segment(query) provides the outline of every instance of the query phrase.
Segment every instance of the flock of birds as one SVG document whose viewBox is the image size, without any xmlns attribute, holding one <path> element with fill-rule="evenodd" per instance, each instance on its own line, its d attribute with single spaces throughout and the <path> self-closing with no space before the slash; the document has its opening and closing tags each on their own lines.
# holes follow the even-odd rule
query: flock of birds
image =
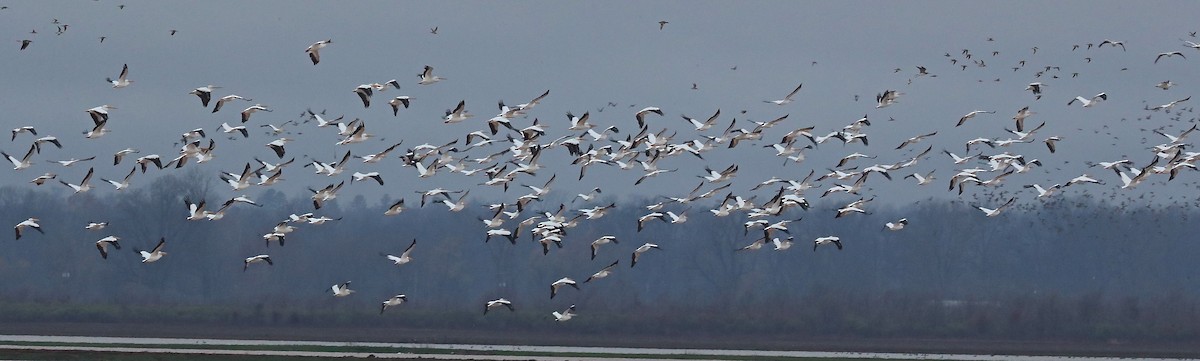
<svg viewBox="0 0 1200 361">
<path fill-rule="evenodd" d="M 475 115 L 463 99 L 440 120 L 445 124 L 466 123 L 478 126 L 458 139 L 420 144 L 397 142 L 371 148 L 374 153 L 353 153 L 347 146 L 382 138 L 367 131 L 368 120 L 328 116 L 326 111 L 305 110 L 300 120 L 261 125 L 253 115 L 276 110 L 251 99 L 208 84 L 190 90 L 207 112 L 241 108 L 237 123 L 222 122 L 216 129 L 234 141 L 254 141 L 250 129 L 261 128 L 274 139 L 262 143 L 262 154 L 242 155 L 236 171 L 222 171 L 217 177 L 235 193 L 283 182 L 284 170 L 295 171 L 292 128 L 326 131 L 340 157 L 327 161 L 310 158 L 302 166 L 333 180 L 324 186 L 310 188 L 313 210 L 299 210 L 264 230 L 260 240 L 281 245 L 301 225 L 318 225 L 341 219 L 316 214 L 349 183 L 386 185 L 385 176 L 371 167 L 380 162 L 397 162 L 413 170 L 410 176 L 420 180 L 448 174 L 477 179 L 478 187 L 497 189 L 507 195 L 504 202 L 485 205 L 492 217 L 482 219 L 484 242 L 502 238 L 514 245 L 527 234 L 548 255 L 568 242 L 588 242 L 566 234 L 577 225 L 603 217 L 618 204 L 599 201 L 604 191 L 598 186 L 544 212 L 530 206 L 545 199 L 560 176 L 579 182 L 600 178 L 604 188 L 626 188 L 652 181 L 676 185 L 690 191 L 658 197 L 637 220 L 637 230 L 680 225 L 695 217 L 745 216 L 742 233 L 758 235 L 748 244 L 731 252 L 750 252 L 764 248 L 785 252 L 798 240 L 790 233 L 802 219 L 794 217 L 796 207 L 808 212 L 811 199 L 850 197 L 829 218 L 851 217 L 870 212 L 874 196 L 867 184 L 897 177 L 917 188 L 934 183 L 936 170 L 913 171 L 918 164 L 939 163 L 950 190 L 962 194 L 968 190 L 992 188 L 1052 161 L 1023 155 L 1043 146 L 1051 155 L 1069 136 L 1038 134 L 1050 119 L 1037 120 L 1035 107 L 1072 106 L 1101 109 L 1109 98 L 1105 91 L 1090 97 L 1054 94 L 1049 81 L 1065 75 L 1057 65 L 1031 70 L 1036 79 L 1024 87 L 1033 103 L 1048 95 L 1064 98 L 1064 103 L 1030 105 L 1020 109 L 965 110 L 958 119 L 945 119 L 946 127 L 969 127 L 977 123 L 1005 123 L 1003 137 L 985 136 L 963 141 L 963 153 L 917 145 L 938 136 L 938 131 L 923 132 L 870 156 L 869 130 L 875 120 L 865 116 L 833 126 L 800 125 L 786 113 L 789 105 L 803 100 L 805 89 L 802 83 L 780 98 L 760 100 L 779 114 L 767 121 L 728 118 L 717 108 L 707 117 L 668 115 L 680 111 L 645 105 L 608 118 L 613 124 L 595 122 L 591 111 L 559 117 L 536 113 L 539 103 L 554 101 L 550 90 L 529 97 L 529 102 L 511 105 L 499 101 L 495 115 Z M 1193 127 L 1178 134 L 1156 129 L 1161 141 L 1133 159 L 1096 160 L 1108 177 L 1083 174 L 1052 185 L 1025 184 L 1031 198 L 1048 198 L 1068 187 L 1093 187 L 1115 182 L 1120 189 L 1132 188 L 1154 177 L 1173 180 L 1183 172 L 1195 169 L 1200 153 L 1186 150 Z M 215 124 L 182 132 L 177 154 L 145 154 L 133 147 L 112 153 L 112 165 L 101 169 L 124 178 L 99 178 L 118 192 L 132 188 L 135 175 L 208 163 L 217 153 L 217 139 L 208 134 Z M 622 241 L 610 234 L 590 240 L 591 259 L 610 259 L 580 283 L 568 275 L 548 284 L 551 300 L 565 287 L 577 289 L 618 272 L 622 258 L 632 267 L 665 248 L 648 241 L 615 258 L 607 248 Z M 24 153 L 0 153 L 18 171 L 38 167 L 43 148 L 76 141 L 39 133 L 36 123 L 13 127 L 8 148 L 19 147 Z M 709 164 L 705 157 L 711 152 L 732 152 L 736 151 L 782 162 L 784 173 L 754 182 L 750 190 L 732 188 L 741 165 Z M 391 80 L 346 87 L 369 109 L 376 96 L 408 86 L 426 87 L 450 80 L 435 73 L 434 66 L 425 66 L 412 81 Z M 204 200 L 183 199 L 179 216 L 194 221 L 218 221 L 233 206 L 263 206 L 242 194 L 213 207 Z M 468 189 L 431 188 L 419 190 L 419 207 L 446 207 L 447 212 L 459 212 L 471 206 Z M 91 122 L 80 128 L 87 140 L 109 135 L 110 119 L 120 122 L 119 108 L 108 104 L 81 108 Z M 805 177 L 794 176 L 790 166 L 806 162 L 806 153 L 833 144 L 837 150 L 854 149 L 834 164 L 811 165 Z M 92 191 L 93 166 L 77 184 L 48 171 L 29 181 L 34 187 L 59 182 L 75 194 Z M 970 67 L 986 67 L 985 57 L 964 48 L 958 55 L 945 54 L 948 69 L 966 71 Z M 333 39 L 314 42 L 305 51 L 314 67 L 339 56 Z M 1102 51 L 1127 51 L 1125 42 L 1106 39 L 1096 44 L 1076 45 L 1070 50 L 1102 57 Z M 885 88 L 865 110 L 904 105 L 905 92 Z M 1170 114 L 1177 119 L 1190 112 L 1189 95 L 1144 111 Z M 166 262 L 168 241 L 162 237 L 151 250 L 136 249 L 143 263 Z M 400 255 L 386 254 L 380 259 L 401 267 L 420 258 L 415 238 Z M 14 225 L 16 240 L 29 232 L 74 225 L 43 225 L 35 215 Z M 106 77 L 113 90 L 135 86 L 136 73 L 125 64 L 115 78 Z M 986 217 L 999 216 L 1019 200 L 1016 195 L 996 204 L 979 204 L 975 207 Z M 399 117 L 419 99 L 402 93 L 387 100 L 393 117 Z M 825 246 L 843 250 L 843 240 L 832 233 L 807 240 L 814 252 Z M 107 162 L 107 156 L 91 156 L 49 161 L 62 169 L 94 162 Z M 120 236 L 106 235 L 93 243 L 105 260 L 111 249 L 121 249 Z M 1169 51 L 1146 57 L 1147 65 L 1186 60 L 1184 51 Z M 271 255 L 261 254 L 245 257 L 242 270 L 275 265 Z M 502 307 L 515 312 L 514 302 L 499 297 L 483 304 L 483 314 Z M 702 170 L 670 167 L 674 159 L 691 157 L 705 164 Z M 399 216 L 409 207 L 403 197 L 379 212 L 384 216 Z M 548 165 L 540 158 L 549 152 L 566 153 L 570 165 Z M 348 297 L 355 292 L 349 280 L 330 286 L 333 297 Z M 882 232 L 900 232 L 911 225 L 906 217 L 880 225 Z M 939 75 L 920 64 L 909 81 L 933 81 Z M 381 302 L 380 313 L 408 302 L 406 294 L 397 294 Z M 632 184 L 614 184 L 611 171 L 639 174 Z M 551 313 L 555 321 L 568 321 L 576 315 L 575 305 Z M 17 52 L 38 51 L 32 39 L 23 39 Z M 99 233 L 109 224 L 95 220 L 82 227 Z M 1176 84 L 1167 80 L 1144 85 L 1167 91 Z M 611 102 L 595 111 L 623 109 Z M 867 164 L 865 160 L 887 157 L 892 161 Z M 1185 40 L 1184 47 L 1199 50 L 1199 44 Z M 1026 60 L 1020 60 L 1012 71 L 1024 70 Z M 68 27 L 55 20 L 60 36 Z M 1029 56 L 1036 58 L 1038 47 L 1032 47 Z M 610 171 L 594 177 L 595 169 Z"/>
</svg>

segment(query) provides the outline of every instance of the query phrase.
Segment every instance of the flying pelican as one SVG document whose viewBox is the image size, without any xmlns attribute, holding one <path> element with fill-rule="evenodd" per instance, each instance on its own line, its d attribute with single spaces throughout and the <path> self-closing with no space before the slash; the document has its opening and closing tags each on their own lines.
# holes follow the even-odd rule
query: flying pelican
<svg viewBox="0 0 1200 361">
<path fill-rule="evenodd" d="M 975 207 L 984 212 L 987 217 L 993 217 L 1000 214 L 1001 212 L 1012 204 L 1013 204 L 1016 198 L 1012 197 L 1006 202 L 995 209 L 991 209 L 983 207 Z"/>
<path fill-rule="evenodd" d="M 1167 52 L 1159 53 L 1156 57 L 1154 63 L 1156 64 L 1159 60 L 1160 59 L 1165 56 L 1166 57 L 1179 56 L 1182 58 L 1186 59 L 1186 58 L 1182 52 L 1178 51 L 1175 51 L 1171 52 Z"/>
<path fill-rule="evenodd" d="M 885 229 L 892 231 L 897 231 L 902 229 L 908 224 L 908 220 L 906 218 L 902 218 L 894 222 L 888 222 L 884 224 Z"/>
<path fill-rule="evenodd" d="M 663 111 L 660 108 L 651 106 L 652 107 L 646 107 L 642 109 L 635 113 L 635 117 L 640 128 L 645 128 L 645 116 L 650 113 L 654 113 L 660 116 L 664 115 Z"/>
<path fill-rule="evenodd" d="M 85 176 L 79 185 L 71 184 L 60 180 L 60 184 L 61 183 L 73 189 L 75 193 L 79 193 L 86 192 L 91 190 L 90 180 L 93 174 L 94 167 L 89 169 Z"/>
<path fill-rule="evenodd" d="M 560 322 L 564 322 L 571 319 L 575 314 L 575 305 L 572 304 L 569 308 L 565 310 L 561 313 L 556 311 L 551 313 L 555 317 L 555 321 Z"/>
<path fill-rule="evenodd" d="M 840 237 L 834 236 L 826 236 L 814 239 L 813 251 L 815 252 L 818 246 L 828 244 L 834 244 L 840 251 L 843 247 L 840 241 Z"/>
<path fill-rule="evenodd" d="M 36 129 L 32 126 L 23 126 L 16 128 L 12 129 L 12 135 L 11 140 L 15 141 L 16 136 L 21 133 L 28 132 L 35 136 L 37 135 Z"/>
<path fill-rule="evenodd" d="M 618 264 L 619 260 L 615 260 L 614 262 L 588 277 L 583 283 L 587 283 L 592 280 L 597 279 L 608 277 L 611 273 L 614 268 Z"/>
<path fill-rule="evenodd" d="M 411 98 L 408 96 L 398 96 L 389 101 L 389 105 L 392 107 L 394 116 L 398 116 L 398 112 L 401 105 L 406 109 L 409 107 Z"/>
<path fill-rule="evenodd" d="M 21 222 L 14 226 L 15 235 L 15 239 L 19 240 L 22 236 L 22 232 L 24 228 L 28 227 L 38 231 L 40 233 L 44 233 L 40 226 L 39 219 L 31 217 Z"/>
<path fill-rule="evenodd" d="M 1082 107 L 1091 107 L 1103 100 L 1107 100 L 1107 95 L 1103 92 L 1093 96 L 1090 100 L 1080 96 L 1078 96 L 1068 102 L 1068 106 L 1072 105 L 1077 101 L 1081 103 Z"/>
<path fill-rule="evenodd" d="M 129 187 L 131 178 L 137 170 L 136 166 L 131 169 L 131 170 L 124 178 L 123 180 L 119 182 L 103 178 L 101 180 L 110 184 L 114 186 L 116 191 L 121 191 L 126 189 Z"/>
<path fill-rule="evenodd" d="M 335 284 L 331 287 L 332 293 L 333 291 L 333 296 L 338 297 L 344 297 L 350 295 L 356 291 L 349 288 L 351 281 L 347 281 L 340 284 Z"/>
<path fill-rule="evenodd" d="M 288 142 L 292 140 L 292 139 L 284 137 L 285 138 L 280 138 L 268 143 L 266 146 L 270 148 L 277 154 L 278 158 L 282 159 L 285 153 L 284 145 Z"/>
<path fill-rule="evenodd" d="M 128 68 L 127 64 L 125 64 L 117 80 L 110 78 L 106 78 L 106 81 L 112 84 L 112 88 L 123 88 L 129 86 L 133 81 L 127 79 L 128 72 Z"/>
<path fill-rule="evenodd" d="M 576 282 L 572 278 L 564 277 L 560 279 L 553 282 L 550 286 L 551 293 L 550 294 L 550 298 L 553 299 L 556 295 L 559 288 L 563 286 L 570 286 L 578 290 L 579 288 Z"/>
<path fill-rule="evenodd" d="M 142 263 L 151 263 L 159 260 L 168 253 L 162 250 L 165 244 L 165 238 L 160 238 L 160 242 L 149 252 L 143 250 L 139 250 L 135 249 L 143 258 Z"/>
<path fill-rule="evenodd" d="M 641 254 L 646 252 L 652 249 L 656 249 L 661 250 L 661 249 L 658 245 L 651 243 L 645 243 L 634 250 L 631 257 L 632 259 L 631 264 L 631 268 L 636 265 L 637 261 L 640 257 Z"/>
<path fill-rule="evenodd" d="M 980 114 L 985 114 L 983 113 L 992 114 L 996 112 L 994 111 L 974 110 L 962 116 L 955 127 L 963 125 L 967 120 L 972 118 Z"/>
<path fill-rule="evenodd" d="M 269 265 L 273 265 L 273 261 L 271 260 L 270 256 L 265 254 L 261 254 L 256 256 L 250 257 L 244 259 L 244 266 L 243 271 L 245 272 L 250 264 L 253 263 L 265 262 Z"/>
<path fill-rule="evenodd" d="M 400 305 L 407 301 L 406 295 L 402 294 L 398 294 L 382 302 L 380 313 L 381 314 L 389 307 L 399 306 Z"/>
<path fill-rule="evenodd" d="M 212 113 L 215 113 L 220 110 L 225 103 L 235 100 L 253 101 L 253 99 L 231 94 L 223 97 L 219 98 L 216 104 L 213 109 Z"/>
<path fill-rule="evenodd" d="M 401 199 L 389 206 L 388 209 L 383 213 L 388 216 L 391 216 L 399 214 L 404 211 L 405 207 L 404 200 L 402 197 Z"/>
<path fill-rule="evenodd" d="M 448 110 L 445 112 L 444 123 L 448 124 L 460 122 L 473 116 L 474 115 L 465 110 L 465 100 L 461 100 L 453 110 Z"/>
<path fill-rule="evenodd" d="M 399 266 L 408 263 L 412 260 L 411 254 L 416 243 L 415 237 L 410 244 L 403 252 L 400 256 L 396 256 L 389 254 L 385 254 L 386 258 L 392 261 L 394 265 Z"/>
<path fill-rule="evenodd" d="M 206 86 L 196 88 L 188 93 L 190 94 L 198 96 L 202 102 L 202 106 L 206 108 L 211 100 L 212 91 L 221 87 L 213 85 L 208 85 Z"/>
<path fill-rule="evenodd" d="M 86 111 L 92 119 L 94 123 L 99 124 L 108 120 L 109 116 L 108 111 L 110 110 L 117 109 L 116 107 L 109 105 L 105 104 L 100 106 L 94 107 L 86 110 Z"/>
<path fill-rule="evenodd" d="M 110 235 L 99 240 L 95 242 L 95 246 L 99 251 L 103 259 L 107 259 L 108 255 L 108 251 L 107 249 L 109 245 L 114 246 L 117 250 L 121 250 L 120 245 L 117 241 L 121 238 Z"/>
<path fill-rule="evenodd" d="M 0 150 L 0 155 L 4 156 L 8 160 L 14 165 L 14 170 L 19 170 L 28 168 L 32 166 L 32 162 L 30 158 L 35 151 L 36 150 L 36 146 L 31 145 L 30 149 L 22 159 L 18 159 Z"/>
<path fill-rule="evenodd" d="M 605 235 L 591 242 L 591 259 L 595 259 L 598 251 L 599 247 L 605 244 L 612 243 L 617 244 L 619 243 L 618 239 L 614 236 L 610 235 Z"/>
<path fill-rule="evenodd" d="M 485 302 L 484 314 L 486 315 L 489 310 L 493 308 L 502 307 L 500 306 L 507 307 L 511 311 L 515 311 L 515 309 L 512 305 L 511 301 L 504 298 L 500 298 L 498 299 Z"/>
<path fill-rule="evenodd" d="M 267 108 L 267 107 L 260 104 L 256 104 L 245 109 L 241 113 L 241 122 L 246 123 L 249 119 L 252 114 L 258 111 L 272 112 L 272 110 Z"/>
<path fill-rule="evenodd" d="M 418 83 L 420 85 L 427 85 L 435 83 L 447 79 L 442 77 L 433 75 L 432 73 L 433 69 L 430 65 L 425 65 L 422 73 L 418 74 L 418 76 L 420 79 Z"/>
<path fill-rule="evenodd" d="M 784 105 L 792 102 L 795 95 L 802 89 L 803 83 L 801 83 L 792 91 L 783 98 L 776 100 L 764 100 L 763 102 L 767 103 L 771 103 L 777 105 Z"/>
<path fill-rule="evenodd" d="M 1107 44 L 1108 45 L 1112 47 L 1121 46 L 1123 51 L 1126 51 L 1125 45 L 1124 45 L 1123 41 L 1113 41 L 1108 39 L 1104 39 L 1097 47 L 1098 48 L 1102 47 Z"/>
<path fill-rule="evenodd" d="M 323 48 L 332 43 L 332 39 L 326 39 L 328 40 L 319 41 L 313 44 L 306 48 L 306 52 L 309 56 L 313 64 L 314 65 L 318 64 L 320 60 L 319 50 Z"/>
</svg>

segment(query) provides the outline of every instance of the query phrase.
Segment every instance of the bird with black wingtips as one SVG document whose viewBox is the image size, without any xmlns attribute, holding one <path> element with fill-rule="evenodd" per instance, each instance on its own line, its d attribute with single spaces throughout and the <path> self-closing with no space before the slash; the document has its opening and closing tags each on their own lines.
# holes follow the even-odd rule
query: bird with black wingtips
<svg viewBox="0 0 1200 361">
<path fill-rule="evenodd" d="M 273 266 L 273 262 L 269 255 L 264 254 L 260 254 L 255 256 L 249 257 L 244 260 L 244 266 L 243 271 L 245 272 L 248 268 L 250 264 L 255 263 L 265 262 L 269 265 Z"/>
<path fill-rule="evenodd" d="M 317 65 L 320 60 L 320 55 L 319 51 L 333 42 L 330 38 L 326 40 L 318 41 L 309 46 L 305 51 L 309 55 L 311 62 L 312 60 L 313 65 Z"/>
</svg>

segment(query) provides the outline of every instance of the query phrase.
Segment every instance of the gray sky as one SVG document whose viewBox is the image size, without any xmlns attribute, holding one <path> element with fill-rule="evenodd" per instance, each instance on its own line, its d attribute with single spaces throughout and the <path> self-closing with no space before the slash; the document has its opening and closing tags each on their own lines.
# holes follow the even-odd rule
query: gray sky
<svg viewBox="0 0 1200 361">
<path fill-rule="evenodd" d="M 879 156 L 855 163 L 861 166 L 902 161 L 918 149 L 893 150 L 904 138 L 937 130 L 938 135 L 913 148 L 963 152 L 962 142 L 975 137 L 1006 138 L 1016 110 L 1029 105 L 1036 113 L 1026 124 L 1048 123 L 1032 143 L 984 152 L 1008 151 L 1044 161 L 1046 167 L 1015 177 L 1004 187 L 1015 192 L 1028 183 L 1060 183 L 1086 172 L 1109 183 L 1096 191 L 1111 192 L 1120 182 L 1112 172 L 1086 166 L 1085 161 L 1110 161 L 1128 157 L 1141 166 L 1153 157 L 1143 149 L 1167 141 L 1149 129 L 1179 134 L 1195 115 L 1185 111 L 1180 121 L 1142 108 L 1191 96 L 1200 84 L 1196 66 L 1200 53 L 1182 45 L 1197 28 L 1193 16 L 1200 8 L 1196 2 L 1057 1 L 1053 2 L 770 2 L 626 1 L 568 2 L 293 2 L 5 1 L 0 12 L 0 33 L 10 40 L 0 51 L 0 122 L 10 128 L 35 125 L 41 135 L 59 136 L 66 148 L 43 150 L 32 169 L 0 172 L 0 180 L 21 186 L 42 172 L 54 172 L 73 184 L 93 165 L 98 177 L 123 177 L 130 165 L 110 166 L 111 152 L 128 147 L 173 158 L 180 132 L 204 127 L 219 145 L 214 162 L 196 166 L 204 172 L 237 171 L 253 156 L 276 159 L 264 145 L 274 139 L 257 126 L 296 119 L 307 108 L 366 121 L 368 132 L 386 140 L 336 147 L 339 136 L 310 123 L 292 127 L 289 155 L 332 161 L 348 148 L 356 155 L 374 153 L 401 139 L 404 147 L 461 139 L 496 113 L 495 102 L 524 103 L 548 89 L 552 94 L 515 125 L 526 126 L 536 117 L 551 127 L 544 142 L 568 134 L 564 112 L 591 113 L 594 124 L 619 126 L 621 137 L 637 132 L 633 113 L 645 106 L 661 106 L 666 116 L 650 118 L 650 129 L 677 129 L 676 142 L 699 138 L 678 116 L 706 117 L 721 108 L 721 124 L 703 134 L 716 135 L 735 117 L 741 127 L 789 114 L 788 121 L 766 132 L 763 141 L 709 152 L 703 162 L 686 156 L 663 160 L 661 167 L 680 170 L 627 191 L 642 171 L 591 170 L 581 183 L 562 148 L 551 149 L 537 178 L 521 178 L 513 184 L 538 184 L 559 172 L 556 190 L 574 192 L 601 185 L 609 194 L 677 194 L 692 189 L 706 164 L 718 170 L 736 161 L 743 165 L 733 188 L 743 191 L 772 176 L 799 179 L 813 169 L 821 173 L 852 151 Z M 313 175 L 311 168 L 290 167 L 278 189 L 294 194 L 344 179 L 353 171 L 380 171 L 389 185 L 355 184 L 345 194 L 403 194 L 439 186 L 476 188 L 483 178 L 444 174 L 421 181 L 397 159 L 373 166 L 353 165 L 337 178 Z M 812 125 L 818 135 L 838 129 L 867 113 L 871 146 L 827 143 L 809 152 L 806 162 L 780 169 L 781 159 L 763 147 L 789 130 Z M 955 169 L 946 156 L 935 153 L 917 166 L 894 175 L 895 181 L 872 178 L 867 185 L 893 201 L 948 196 L 943 188 Z M 252 116 L 250 138 L 230 140 L 213 131 L 222 122 L 238 123 L 238 111 L 256 102 L 276 110 Z M 214 115 L 187 91 L 208 84 L 222 85 L 213 98 L 233 93 L 255 99 L 253 103 L 233 103 Z M 111 103 L 110 135 L 91 141 L 80 135 L 92 126 L 84 109 Z M 377 93 L 367 110 L 352 92 L 356 85 L 398 79 L 403 88 Z M 1195 185 L 1193 173 L 1170 183 L 1155 177 L 1137 191 L 1185 190 Z M 442 113 L 463 99 L 475 117 L 461 124 L 441 124 Z M 939 182 L 916 191 L 902 176 L 936 169 Z M 1092 108 L 1067 107 L 1067 100 L 1106 91 L 1110 99 Z M 873 96 L 889 88 L 905 93 L 896 105 L 876 110 Z M 128 63 L 133 86 L 113 90 L 103 79 L 114 76 Z M 416 75 L 427 64 L 447 80 L 429 86 L 416 85 Z M 386 101 L 399 94 L 413 97 L 412 107 L 393 117 Z M 333 38 L 315 67 L 303 52 L 307 45 Z M 66 169 L 45 161 L 98 155 L 93 163 Z M 19 157 L 33 138 L 26 134 L 0 148 Z M 780 107 L 762 101 L 782 98 L 800 82 L 805 85 L 794 102 Z M 958 117 L 975 109 L 996 110 L 955 129 Z M 1022 89 L 1033 80 L 1049 84 L 1041 101 Z M 1049 154 L 1040 141 L 1051 134 L 1063 137 L 1058 154 Z M 1127 48 L 1084 49 L 1107 39 L 1124 41 Z M 1189 57 L 1154 60 L 1156 53 L 1179 50 Z M 1153 85 L 1168 78 L 1179 85 L 1164 92 Z M 916 77 L 916 66 L 926 66 L 935 77 Z M 499 198 L 499 192 L 474 191 L 480 198 Z M 70 27 L 58 36 L 52 18 Z M 34 40 L 27 50 L 17 51 L 21 39 Z M 476 157 L 502 149 L 498 146 L 469 154 Z M 147 184 L 151 176 L 138 175 L 133 185 Z M 1061 67 L 1037 78 L 1044 65 Z M 949 63 L 951 58 L 967 63 L 967 70 Z M 70 191 L 59 185 L 46 185 L 51 191 Z M 969 49 L 974 59 L 965 60 L 960 50 Z M 986 68 L 968 63 L 982 58 Z M 510 190 L 508 199 L 526 191 Z M 104 183 L 97 192 L 113 192 Z"/>
</svg>

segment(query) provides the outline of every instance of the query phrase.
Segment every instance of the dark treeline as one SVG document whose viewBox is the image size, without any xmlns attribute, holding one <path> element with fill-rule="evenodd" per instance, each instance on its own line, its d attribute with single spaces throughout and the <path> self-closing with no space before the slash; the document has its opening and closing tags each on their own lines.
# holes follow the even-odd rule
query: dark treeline
<svg viewBox="0 0 1200 361">
<path fill-rule="evenodd" d="M 711 333 L 776 334 L 870 337 L 925 337 L 1090 340 L 1195 340 L 1200 334 L 1200 285 L 1194 266 L 1200 247 L 1194 235 L 1200 211 L 1184 205 L 1130 207 L 1075 194 L 1019 207 L 991 219 L 963 202 L 928 200 L 906 205 L 874 204 L 871 213 L 834 219 L 829 206 L 792 212 L 779 219 L 804 218 L 791 226 L 797 245 L 786 251 L 762 250 L 734 252 L 762 235 L 760 231 L 743 232 L 744 216 L 712 217 L 702 204 L 693 204 L 686 224 L 651 223 L 639 234 L 634 224 L 651 200 L 622 200 L 610 215 L 569 228 L 562 249 L 552 247 L 547 256 L 526 232 L 515 245 L 500 237 L 485 243 L 483 219 L 492 217 L 485 204 L 476 203 L 455 214 L 436 204 L 421 209 L 409 194 L 411 209 L 390 218 L 381 213 L 393 199 L 337 199 L 314 213 L 342 219 L 319 225 L 297 225 L 284 246 L 266 245 L 261 236 L 290 214 L 312 211 L 310 199 L 268 190 L 255 197 L 263 206 L 236 205 L 219 221 L 187 221 L 183 198 L 222 203 L 199 173 L 160 177 L 148 186 L 121 193 L 62 195 L 19 187 L 0 187 L 0 218 L 13 225 L 31 216 L 40 218 L 46 234 L 27 231 L 22 240 L 8 240 L 0 257 L 0 321 L 138 321 L 284 325 L 401 326 L 455 329 L 534 330 L 569 328 L 581 332 Z M 163 236 L 168 254 L 159 262 L 143 265 L 134 250 L 151 248 Z M 93 243 L 106 235 L 120 236 L 123 249 L 102 260 Z M 381 253 L 400 254 L 413 238 L 418 240 L 411 263 L 395 267 Z M 517 312 L 500 309 L 483 316 L 483 302 L 500 297 L 512 300 Z M 580 290 L 564 288 L 550 300 L 549 283 L 565 276 L 580 281 Z M 549 313 L 576 304 L 579 316 L 563 326 L 555 323 Z M 380 301 L 401 292 L 410 302 L 379 316 Z M 663 248 L 643 255 L 636 267 L 629 267 L 631 251 L 647 241 Z M 588 243 L 603 235 L 615 235 L 621 243 L 603 246 L 593 261 Z M 846 249 L 824 246 L 813 252 L 813 238 L 838 234 Z M 503 227 L 511 228 L 535 210 L 556 211 L 559 203 L 537 203 Z M 617 259 L 620 263 L 610 277 L 583 284 L 584 279 Z M 332 298 L 330 285 L 352 280 L 353 296 Z M 276 264 L 254 264 L 243 272 L 243 258 L 268 253 Z M 909 228 L 894 232 L 883 230 L 882 224 L 902 217 L 910 219 Z M 111 222 L 103 231 L 87 231 L 82 226 L 97 219 Z M 604 201 L 568 205 L 568 210 L 612 202 Z"/>
</svg>

